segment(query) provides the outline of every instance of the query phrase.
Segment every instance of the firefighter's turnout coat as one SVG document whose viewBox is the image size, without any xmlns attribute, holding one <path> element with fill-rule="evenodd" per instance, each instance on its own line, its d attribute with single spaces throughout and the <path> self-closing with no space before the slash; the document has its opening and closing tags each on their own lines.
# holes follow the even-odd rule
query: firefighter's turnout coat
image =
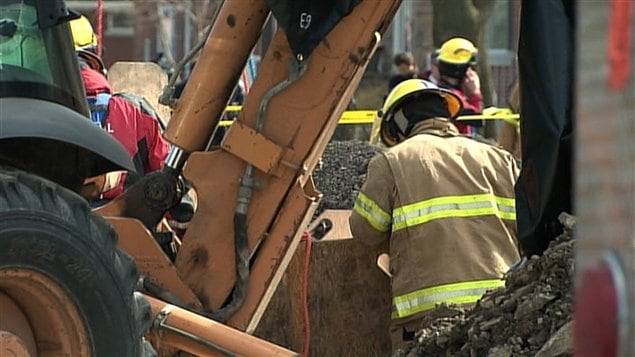
<svg viewBox="0 0 635 357">
<path fill-rule="evenodd" d="M 350 221 L 353 236 L 370 244 L 378 244 L 388 239 L 390 247 L 393 301 L 392 312 L 393 324 L 415 320 L 440 303 L 473 304 L 486 291 L 503 285 L 502 276 L 507 269 L 520 259 L 516 241 L 514 184 L 518 174 L 518 167 L 512 155 L 501 149 L 460 135 L 455 126 L 445 119 L 435 118 L 417 123 L 409 139 L 375 156 L 369 163 L 367 178 L 357 198 Z"/>
</svg>

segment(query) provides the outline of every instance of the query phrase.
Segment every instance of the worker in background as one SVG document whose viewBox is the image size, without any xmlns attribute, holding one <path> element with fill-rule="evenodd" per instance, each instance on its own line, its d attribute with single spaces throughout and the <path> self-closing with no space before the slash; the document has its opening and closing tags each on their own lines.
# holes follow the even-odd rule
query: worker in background
<svg viewBox="0 0 635 357">
<path fill-rule="evenodd" d="M 157 119 L 143 112 L 129 101 L 124 98 L 113 96 L 113 91 L 105 77 L 106 72 L 102 59 L 96 54 L 97 40 L 89 21 L 86 17 L 82 16 L 70 22 L 76 50 L 80 61 L 80 69 L 90 109 L 93 122 L 109 132 L 124 146 L 133 159 L 137 173 L 124 173 L 115 186 L 101 195 L 102 202 L 110 200 L 122 193 L 126 187 L 138 180 L 142 174 L 161 169 L 169 150 L 169 144 L 163 139 Z"/>
<path fill-rule="evenodd" d="M 390 148 L 378 154 L 369 162 L 367 178 L 356 200 L 349 222 L 354 238 L 371 245 L 378 245 L 388 241 L 392 279 L 392 321 L 390 330 L 394 353 L 413 340 L 425 316 L 442 303 L 471 306 L 488 290 L 503 286 L 502 275 L 520 259 L 516 237 L 514 187 L 519 169 L 511 154 L 504 150 L 461 135 L 451 120 L 461 112 L 462 106 L 460 99 L 451 92 L 422 79 L 413 79 L 399 83 L 388 96 L 382 110 L 381 139 Z"/>
<path fill-rule="evenodd" d="M 469 40 L 459 37 L 455 37 L 444 42 L 438 51 L 437 61 L 439 70 L 440 79 L 439 86 L 453 92 L 462 101 L 463 107 L 460 115 L 481 114 L 483 106 L 479 75 L 474 69 L 477 63 L 478 50 Z M 460 132 L 472 136 L 476 134 L 475 127 L 479 127 L 483 125 L 482 121 L 467 121 L 455 123 Z"/>
<path fill-rule="evenodd" d="M 421 78 L 426 80 L 434 84 L 439 85 L 441 76 L 440 75 L 438 64 L 438 57 L 441 50 L 437 49 L 430 55 L 430 64 L 428 69 L 422 73 Z"/>
<path fill-rule="evenodd" d="M 421 74 L 419 72 L 415 61 L 413 55 L 409 52 L 402 52 L 395 55 L 393 59 L 393 63 L 396 69 L 397 69 L 397 73 L 389 78 L 388 91 L 392 90 L 396 85 L 403 81 L 410 79 L 417 78 L 421 78 Z"/>
</svg>

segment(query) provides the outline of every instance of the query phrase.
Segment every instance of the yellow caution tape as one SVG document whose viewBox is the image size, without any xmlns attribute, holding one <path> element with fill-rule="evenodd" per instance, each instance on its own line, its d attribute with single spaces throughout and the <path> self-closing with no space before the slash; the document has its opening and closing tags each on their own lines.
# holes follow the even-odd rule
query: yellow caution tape
<svg viewBox="0 0 635 357">
<path fill-rule="evenodd" d="M 511 109 L 507 108 L 488 107 L 488 108 L 483 109 L 482 113 L 477 115 L 468 115 L 460 116 L 455 120 L 503 120 L 515 126 L 519 126 L 520 115 L 513 113 Z"/>
<path fill-rule="evenodd" d="M 456 120 L 503 120 L 511 124 L 518 126 L 519 124 L 520 115 L 512 113 L 511 109 L 505 108 L 498 108 L 493 107 L 489 108 L 485 108 L 482 114 L 474 115 L 463 115 L 456 118 Z M 337 124 L 351 125 L 349 124 L 371 124 L 375 122 L 377 110 L 354 110 L 352 111 L 345 111 Z M 241 106 L 227 106 L 226 111 L 231 112 L 241 111 Z M 219 122 L 219 126 L 229 126 L 234 121 L 224 120 Z"/>
<path fill-rule="evenodd" d="M 338 123 L 339 124 L 372 124 L 376 118 L 377 110 L 356 110 L 354 111 L 345 111 L 342 116 Z"/>
</svg>

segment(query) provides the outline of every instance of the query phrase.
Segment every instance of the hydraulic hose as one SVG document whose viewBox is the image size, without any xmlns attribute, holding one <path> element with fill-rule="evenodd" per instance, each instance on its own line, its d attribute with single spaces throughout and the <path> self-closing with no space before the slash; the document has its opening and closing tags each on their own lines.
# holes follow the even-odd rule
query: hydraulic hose
<svg viewBox="0 0 635 357">
<path fill-rule="evenodd" d="M 250 272 L 249 265 L 249 254 L 247 228 L 247 218 L 246 214 L 236 213 L 234 217 L 235 242 L 236 262 L 236 268 L 237 280 L 232 293 L 231 301 L 223 308 L 213 312 L 210 317 L 220 322 L 224 322 L 228 320 L 234 312 L 238 310 L 244 301 L 246 294 Z"/>
<path fill-rule="evenodd" d="M 244 175 L 241 179 L 234 219 L 235 250 L 236 260 L 236 283 L 233 290 L 231 300 L 226 306 L 212 313 L 210 317 L 218 321 L 224 322 L 236 312 L 242 305 L 246 296 L 250 271 L 249 270 L 250 254 L 248 244 L 248 237 L 247 214 L 249 205 L 255 185 L 255 180 L 253 177 L 254 166 L 250 164 L 247 164 Z M 290 74 L 288 78 L 271 88 L 264 96 L 260 105 L 255 130 L 257 132 L 261 132 L 264 127 L 265 115 L 269 101 L 277 94 L 299 78 L 306 68 L 303 62 L 299 59 L 290 66 Z"/>
</svg>

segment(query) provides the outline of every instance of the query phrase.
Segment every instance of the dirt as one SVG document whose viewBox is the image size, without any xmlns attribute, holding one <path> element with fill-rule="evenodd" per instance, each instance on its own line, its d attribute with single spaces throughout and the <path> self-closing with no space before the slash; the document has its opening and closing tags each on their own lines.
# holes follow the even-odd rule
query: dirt
<svg viewBox="0 0 635 357">
<path fill-rule="evenodd" d="M 516 356 L 572 356 L 570 336 L 574 266 L 573 251 L 575 241 L 572 237 L 571 228 L 567 228 L 563 234 L 555 239 L 542 256 L 533 256 L 515 271 L 507 274 L 505 287 L 486 293 L 472 310 L 464 310 L 446 306 L 441 306 L 439 312 L 450 317 L 432 318 L 423 323 L 424 328 L 418 332 L 418 341 L 399 356 L 471 356 L 507 357 Z"/>
</svg>

